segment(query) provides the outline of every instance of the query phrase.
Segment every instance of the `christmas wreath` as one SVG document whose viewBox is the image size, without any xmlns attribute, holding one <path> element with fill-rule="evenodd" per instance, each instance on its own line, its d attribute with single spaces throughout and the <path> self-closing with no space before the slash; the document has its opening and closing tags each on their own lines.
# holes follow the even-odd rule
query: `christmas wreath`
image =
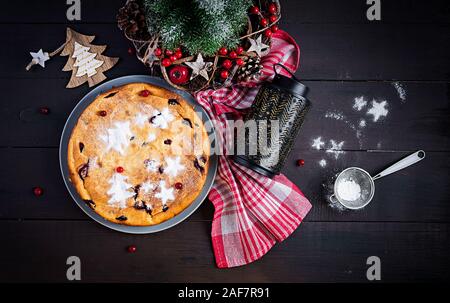
<svg viewBox="0 0 450 303">
<path fill-rule="evenodd" d="M 158 66 L 164 79 L 175 87 L 193 92 L 210 87 L 217 89 L 237 82 L 250 81 L 259 77 L 262 67 L 260 59 L 269 49 L 272 34 L 278 30 L 277 22 L 281 19 L 279 1 L 224 0 L 128 0 L 125 5 L 120 9 L 117 17 L 119 28 L 124 31 L 125 36 L 134 44 L 138 58 L 155 72 L 154 66 Z"/>
</svg>

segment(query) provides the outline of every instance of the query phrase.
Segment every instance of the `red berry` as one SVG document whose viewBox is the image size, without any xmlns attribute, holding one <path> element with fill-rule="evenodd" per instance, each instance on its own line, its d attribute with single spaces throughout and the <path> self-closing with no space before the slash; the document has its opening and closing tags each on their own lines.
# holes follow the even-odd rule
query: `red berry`
<svg viewBox="0 0 450 303">
<path fill-rule="evenodd" d="M 297 160 L 297 166 L 303 166 L 305 163 L 304 159 L 301 159 Z"/>
<path fill-rule="evenodd" d="M 232 61 L 231 61 L 227 59 L 223 61 L 222 66 L 227 69 L 230 69 L 232 66 Z"/>
<path fill-rule="evenodd" d="M 279 29 L 278 25 L 274 25 L 271 27 L 271 31 L 274 33 L 278 31 Z"/>
<path fill-rule="evenodd" d="M 262 18 L 260 21 L 260 25 L 264 27 L 266 27 L 268 24 L 268 20 L 266 18 Z"/>
<path fill-rule="evenodd" d="M 164 58 L 161 63 L 162 63 L 163 66 L 166 67 L 170 66 L 172 63 L 172 61 L 170 59 L 166 58 Z"/>
<path fill-rule="evenodd" d="M 242 53 L 244 50 L 242 46 L 238 46 L 240 47 L 237 47 L 235 51 L 238 55 Z"/>
<path fill-rule="evenodd" d="M 229 56 L 232 60 L 233 59 L 237 58 L 237 53 L 235 51 L 231 51 L 229 54 Z"/>
<path fill-rule="evenodd" d="M 227 79 L 229 75 L 228 71 L 226 70 L 222 70 L 220 73 L 220 77 L 223 79 Z"/>
<path fill-rule="evenodd" d="M 143 97 L 147 97 L 151 94 L 150 91 L 145 89 L 146 90 L 143 90 L 139 92 L 139 96 Z"/>
<path fill-rule="evenodd" d="M 223 56 L 226 56 L 228 52 L 227 48 L 223 47 L 219 49 L 219 54 Z"/>
<path fill-rule="evenodd" d="M 177 190 L 181 190 L 183 188 L 183 184 L 179 182 L 177 182 L 176 184 L 175 182 L 175 187 Z"/>
<path fill-rule="evenodd" d="M 129 47 L 127 51 L 129 55 L 133 55 L 135 51 L 135 49 L 131 47 Z"/>
<path fill-rule="evenodd" d="M 176 55 L 174 55 L 176 54 L 172 55 L 169 57 L 170 61 L 174 62 L 175 61 L 178 59 Z"/>
<path fill-rule="evenodd" d="M 98 112 L 98 115 L 104 117 L 107 115 L 107 112 L 103 110 L 102 110 Z"/>
<path fill-rule="evenodd" d="M 273 33 L 272 32 L 270 29 L 266 29 L 264 32 L 264 35 L 267 37 L 271 37 Z"/>
<path fill-rule="evenodd" d="M 124 172 L 124 168 L 120 166 L 119 165 L 116 169 L 116 172 L 119 173 L 123 173 Z"/>
<path fill-rule="evenodd" d="M 250 13 L 253 14 L 258 14 L 260 11 L 258 7 L 256 6 L 252 6 L 250 10 Z"/>
<path fill-rule="evenodd" d="M 154 52 L 154 55 L 159 57 L 160 56 L 162 55 L 162 50 L 160 48 L 156 48 Z"/>
<path fill-rule="evenodd" d="M 127 247 L 127 251 L 130 253 L 135 253 L 137 250 L 136 246 L 132 245 L 131 245 Z"/>
<path fill-rule="evenodd" d="M 245 63 L 243 59 L 239 58 L 236 60 L 236 64 L 239 66 L 245 65 L 243 64 Z"/>
<path fill-rule="evenodd" d="M 166 56 L 170 56 L 173 55 L 173 51 L 171 50 L 167 50 L 169 49 L 165 50 L 165 54 Z"/>
<path fill-rule="evenodd" d="M 277 21 L 278 17 L 275 15 L 271 15 L 269 18 L 270 23 L 273 23 Z"/>
<path fill-rule="evenodd" d="M 179 59 L 183 57 L 183 56 L 182 52 L 180 51 L 182 50 L 177 50 L 175 54 L 178 60 Z"/>
<path fill-rule="evenodd" d="M 268 7 L 268 11 L 269 13 L 274 14 L 277 12 L 277 7 L 275 3 L 271 3 Z"/>
<path fill-rule="evenodd" d="M 43 193 L 43 189 L 40 187 L 34 187 L 33 190 L 34 195 L 37 196 L 37 197 L 42 195 Z"/>
<path fill-rule="evenodd" d="M 40 114 L 47 115 L 48 115 L 50 111 L 48 107 L 41 107 L 39 110 Z"/>
</svg>

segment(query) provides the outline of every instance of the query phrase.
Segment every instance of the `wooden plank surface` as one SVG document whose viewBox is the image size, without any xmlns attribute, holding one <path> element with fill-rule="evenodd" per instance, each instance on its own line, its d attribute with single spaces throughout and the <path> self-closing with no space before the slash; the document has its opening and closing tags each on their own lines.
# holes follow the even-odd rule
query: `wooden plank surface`
<svg viewBox="0 0 450 303">
<path fill-rule="evenodd" d="M 0 253 L 0 282 L 65 282 L 66 258 L 73 254 L 82 259 L 82 280 L 89 282 L 365 282 L 366 258 L 373 255 L 380 256 L 382 264 L 382 282 L 449 280 L 450 175 L 449 109 L 450 59 L 449 46 L 450 2 L 442 0 L 419 1 L 415 0 L 382 1 L 382 21 L 369 22 L 366 17 L 366 2 L 358 0 L 339 1 L 321 0 L 282 1 L 283 17 L 280 27 L 293 36 L 301 47 L 301 65 L 296 74 L 310 89 L 309 97 L 313 105 L 283 172 L 304 191 L 314 206 L 301 227 L 286 241 L 278 245 L 259 261 L 244 267 L 221 271 L 215 267 L 211 246 L 210 232 L 213 207 L 208 201 L 184 223 L 161 233 L 143 236 L 122 234 L 107 229 L 90 220 L 71 200 L 61 179 L 58 160 L 59 138 L 67 116 L 90 88 L 64 89 L 71 75 L 61 71 L 67 58 L 57 57 L 47 62 L 45 69 L 38 67 L 27 73 L 24 68 L 30 59 L 29 51 L 56 49 L 64 40 L 66 25 L 85 34 L 96 34 L 95 44 L 108 44 L 105 55 L 120 57 L 119 64 L 105 74 L 110 79 L 129 74 L 147 74 L 149 70 L 127 52 L 130 45 L 115 24 L 115 15 L 125 0 L 82 1 L 82 21 L 70 22 L 65 17 L 66 1 L 54 0 L 39 2 L 18 0 L 3 4 L 0 13 L 0 32 L 4 46 L 0 49 L 1 65 L 0 154 L 3 163 L 0 172 L 0 238 L 7 248 Z M 327 203 L 328 186 L 337 172 L 348 166 L 359 166 L 374 174 L 416 149 L 425 149 L 427 158 L 415 166 L 377 181 L 374 201 L 363 210 L 355 212 L 338 210 Z M 369 103 L 387 100 L 389 114 L 376 122 L 367 114 L 368 106 L 359 111 L 352 108 L 356 97 L 362 97 Z M 330 140 L 344 142 L 342 154 L 336 159 L 328 151 Z M 46 193 L 37 199 L 31 192 L 32 186 L 42 186 Z M 310 146 L 318 136 L 326 143 L 319 151 Z M 129 255 L 124 249 L 131 244 L 137 245 L 138 253 Z M 50 107 L 50 115 L 44 116 L 37 113 L 40 106 Z M 395 85 L 399 85 L 406 91 L 403 100 Z M 296 167 L 295 160 L 305 159 L 305 166 Z M 318 164 L 323 158 L 327 163 L 324 168 Z M 358 126 L 365 119 L 366 127 Z"/>
<path fill-rule="evenodd" d="M 85 282 L 303 282 L 366 281 L 367 257 L 375 255 L 381 259 L 382 269 L 382 280 L 386 282 L 407 281 L 441 281 L 449 278 L 448 266 L 450 257 L 441 247 L 449 247 L 449 224 L 413 223 L 358 223 L 306 222 L 286 241 L 277 245 L 262 259 L 244 267 L 222 270 L 215 268 L 209 236 L 210 222 L 189 222 L 160 233 L 145 236 L 121 234 L 107 229 L 93 222 L 51 221 L 0 221 L 3 243 L 16 243 L 2 251 L 0 282 L 29 281 L 64 281 L 67 268 L 66 262 L 67 256 L 78 256 L 81 260 L 81 279 Z M 136 245 L 139 250 L 134 254 L 127 253 L 125 248 L 131 244 Z"/>
</svg>

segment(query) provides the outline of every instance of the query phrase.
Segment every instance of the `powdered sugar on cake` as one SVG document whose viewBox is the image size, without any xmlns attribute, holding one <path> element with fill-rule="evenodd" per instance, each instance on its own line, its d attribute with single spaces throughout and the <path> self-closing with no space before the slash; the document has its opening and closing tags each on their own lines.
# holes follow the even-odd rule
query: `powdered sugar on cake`
<svg viewBox="0 0 450 303">
<path fill-rule="evenodd" d="M 101 140 L 107 144 L 106 149 L 107 152 L 112 149 L 118 152 L 123 155 L 126 149 L 130 143 L 130 139 L 133 135 L 130 129 L 130 124 L 129 120 L 124 122 L 115 122 L 113 128 L 107 129 L 107 134 L 100 136 Z"/>
<path fill-rule="evenodd" d="M 142 182 L 141 189 L 144 193 L 145 194 L 150 192 L 156 188 L 156 185 L 148 181 L 143 183 Z"/>
<path fill-rule="evenodd" d="M 110 197 L 108 204 L 115 207 L 126 208 L 126 200 L 134 196 L 135 194 L 133 190 L 133 186 L 127 182 L 127 177 L 116 172 L 108 182 L 111 186 L 107 193 Z"/>
<path fill-rule="evenodd" d="M 163 205 L 166 205 L 168 200 L 174 200 L 174 197 L 173 188 L 167 188 L 166 185 L 165 181 L 160 181 L 159 187 L 160 191 L 159 192 L 155 194 L 155 197 L 161 200 Z"/>
<path fill-rule="evenodd" d="M 174 116 L 170 113 L 170 111 L 166 106 L 161 112 L 157 110 L 153 111 L 153 116 L 151 120 L 151 123 L 156 127 L 158 127 L 162 129 L 167 129 L 170 122 L 174 120 Z"/>
<path fill-rule="evenodd" d="M 179 172 L 184 170 L 185 166 L 180 163 L 180 157 L 178 157 L 172 158 L 168 157 L 165 159 L 166 165 L 164 172 L 168 174 L 168 175 L 172 177 L 176 177 L 177 176 Z"/>
</svg>

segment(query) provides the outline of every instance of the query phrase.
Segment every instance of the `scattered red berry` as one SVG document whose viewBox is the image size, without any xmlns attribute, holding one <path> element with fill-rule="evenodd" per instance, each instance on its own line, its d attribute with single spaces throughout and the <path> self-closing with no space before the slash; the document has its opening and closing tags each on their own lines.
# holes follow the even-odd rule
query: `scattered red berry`
<svg viewBox="0 0 450 303">
<path fill-rule="evenodd" d="M 176 54 L 172 55 L 169 57 L 170 61 L 174 62 L 175 61 L 178 59 L 176 55 L 174 55 Z"/>
<path fill-rule="evenodd" d="M 277 5 L 274 3 L 270 3 L 272 4 L 269 4 L 268 8 L 268 12 L 272 14 L 275 14 L 277 11 Z"/>
<path fill-rule="evenodd" d="M 250 10 L 250 13 L 253 14 L 258 14 L 260 11 L 258 7 L 256 6 L 252 6 Z"/>
<path fill-rule="evenodd" d="M 236 60 L 236 64 L 239 66 L 245 65 L 243 64 L 245 63 L 243 59 L 239 58 Z"/>
<path fill-rule="evenodd" d="M 235 51 L 238 55 L 241 54 L 244 50 L 242 46 L 238 46 Z"/>
<path fill-rule="evenodd" d="M 237 58 L 237 53 L 235 51 L 231 51 L 229 54 L 229 56 L 232 60 L 233 59 Z"/>
<path fill-rule="evenodd" d="M 267 29 L 264 31 L 264 35 L 269 38 L 271 37 L 273 33 L 272 33 L 271 29 Z"/>
<path fill-rule="evenodd" d="M 43 189 L 40 187 L 34 187 L 33 190 L 34 195 L 38 197 L 42 195 L 43 193 Z"/>
<path fill-rule="evenodd" d="M 135 49 L 131 47 L 129 47 L 127 51 L 129 55 L 133 55 L 135 53 Z"/>
<path fill-rule="evenodd" d="M 107 115 L 107 112 L 103 110 L 102 110 L 98 112 L 98 115 L 104 117 Z"/>
<path fill-rule="evenodd" d="M 220 77 L 223 79 L 227 79 L 229 75 L 229 72 L 226 70 L 222 70 L 220 73 Z"/>
<path fill-rule="evenodd" d="M 41 107 L 39 110 L 40 114 L 44 115 L 48 115 L 50 112 L 49 108 L 47 107 Z"/>
<path fill-rule="evenodd" d="M 134 253 L 138 250 L 137 249 L 135 245 L 131 245 L 127 247 L 127 251 L 130 253 Z"/>
<path fill-rule="evenodd" d="M 139 92 L 139 96 L 143 97 L 147 97 L 151 94 L 150 91 L 145 89 L 146 90 L 143 90 Z"/>
<path fill-rule="evenodd" d="M 162 50 L 160 48 L 156 48 L 154 52 L 154 55 L 159 57 L 160 56 L 162 55 Z"/>
<path fill-rule="evenodd" d="M 274 25 L 271 27 L 271 31 L 274 33 L 278 31 L 279 29 L 278 25 Z"/>
<path fill-rule="evenodd" d="M 179 182 L 177 182 L 176 184 L 175 182 L 175 187 L 177 190 L 181 190 L 183 188 L 183 184 Z"/>
<path fill-rule="evenodd" d="M 116 172 L 119 173 L 123 173 L 124 172 L 124 168 L 120 166 L 119 165 L 116 169 Z"/>
<path fill-rule="evenodd" d="M 161 63 L 162 63 L 163 66 L 166 67 L 170 66 L 172 63 L 172 61 L 170 59 L 166 58 L 164 58 Z"/>
<path fill-rule="evenodd" d="M 223 56 L 226 56 L 228 52 L 227 48 L 223 47 L 219 49 L 219 54 Z"/>
<path fill-rule="evenodd" d="M 169 49 L 165 50 L 165 54 L 166 56 L 170 56 L 173 55 L 173 51 L 171 50 L 167 50 Z"/>
<path fill-rule="evenodd" d="M 178 59 L 182 58 L 183 56 L 182 51 L 181 50 L 177 50 L 175 53 L 175 55 L 177 58 Z"/>
<path fill-rule="evenodd" d="M 298 160 L 297 160 L 296 164 L 297 162 L 297 166 L 303 166 L 305 163 L 304 159 L 300 159 Z"/>
<path fill-rule="evenodd" d="M 264 27 L 266 27 L 268 24 L 268 20 L 266 18 L 262 18 L 260 21 L 260 25 Z"/>
<path fill-rule="evenodd" d="M 270 23 L 273 23 L 277 21 L 278 17 L 275 15 L 270 15 L 269 19 Z"/>
<path fill-rule="evenodd" d="M 232 66 L 232 61 L 231 61 L 227 59 L 223 61 L 222 66 L 227 69 L 230 69 Z"/>
</svg>

